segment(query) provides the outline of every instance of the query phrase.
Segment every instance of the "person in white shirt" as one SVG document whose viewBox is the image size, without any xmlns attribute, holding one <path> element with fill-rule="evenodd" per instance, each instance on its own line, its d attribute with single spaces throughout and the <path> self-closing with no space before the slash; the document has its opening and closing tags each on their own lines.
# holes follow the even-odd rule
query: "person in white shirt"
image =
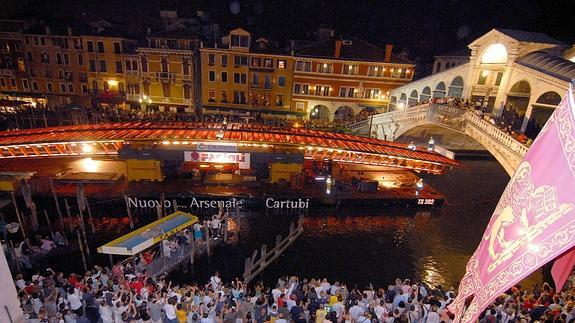
<svg viewBox="0 0 575 323">
<path fill-rule="evenodd" d="M 437 307 L 435 304 L 431 306 L 431 310 L 427 315 L 427 319 L 426 323 L 440 323 L 440 317 L 438 313 L 437 312 Z"/>
<path fill-rule="evenodd" d="M 361 315 L 365 312 L 364 311 L 358 304 L 357 300 L 354 300 L 354 304 L 349 310 L 349 314 L 351 315 L 352 321 L 357 321 L 360 315 Z"/>
<path fill-rule="evenodd" d="M 77 315 L 79 316 L 79 317 L 83 315 L 83 311 L 82 307 L 83 305 L 81 292 L 77 289 L 70 287 L 68 291 L 67 298 L 68 301 L 70 305 L 71 310 Z"/>
<path fill-rule="evenodd" d="M 178 323 L 177 317 L 176 314 L 176 310 L 174 306 L 176 299 L 174 296 L 173 298 L 169 298 L 163 308 L 164 311 L 166 316 L 166 323 Z"/>
<path fill-rule="evenodd" d="M 212 288 L 214 291 L 218 291 L 220 289 L 221 285 L 221 280 L 219 276 L 219 272 L 217 270 L 214 275 L 210 277 L 210 284 Z"/>
<path fill-rule="evenodd" d="M 380 300 L 380 303 L 375 307 L 374 311 L 379 321 L 383 321 L 385 317 L 386 315 L 387 317 L 387 310 L 385 306 L 385 302 L 382 300 Z"/>
</svg>

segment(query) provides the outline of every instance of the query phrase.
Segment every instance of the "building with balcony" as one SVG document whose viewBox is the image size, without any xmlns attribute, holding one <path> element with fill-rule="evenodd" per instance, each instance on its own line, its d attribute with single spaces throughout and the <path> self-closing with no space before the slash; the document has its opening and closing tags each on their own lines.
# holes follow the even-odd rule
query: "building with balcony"
<svg viewBox="0 0 575 323">
<path fill-rule="evenodd" d="M 363 111 L 378 112 L 388 105 L 390 90 L 407 83 L 413 79 L 414 64 L 405 58 L 392 54 L 393 45 L 387 45 L 385 49 L 380 48 L 356 37 L 347 37 L 337 38 L 332 37 L 319 41 L 294 52 L 293 96 L 291 103 L 292 110 L 303 113 L 312 119 L 329 120 L 339 119 L 343 120 L 350 119 Z"/>
<path fill-rule="evenodd" d="M 196 101 L 198 95 L 195 90 L 199 87 L 194 76 L 197 68 L 197 53 L 201 40 L 201 36 L 185 27 L 152 34 L 147 37 L 148 47 L 138 47 L 137 52 L 141 68 L 140 73 L 140 84 L 134 86 L 137 90 L 133 92 L 131 86 L 129 98 L 135 97 L 145 106 L 161 111 L 184 112 L 194 112 L 198 105 Z"/>
<path fill-rule="evenodd" d="M 298 113 L 290 104 L 293 72 L 293 57 L 277 47 L 274 43 L 264 37 L 253 39 L 253 35 L 244 29 L 239 28 L 233 30 L 219 43 L 210 46 L 206 43 L 200 50 L 201 74 L 201 102 L 204 113 L 222 112 L 227 113 L 248 112 L 256 112 L 264 114 L 279 114 L 291 117 L 302 116 L 303 111 Z"/>
</svg>

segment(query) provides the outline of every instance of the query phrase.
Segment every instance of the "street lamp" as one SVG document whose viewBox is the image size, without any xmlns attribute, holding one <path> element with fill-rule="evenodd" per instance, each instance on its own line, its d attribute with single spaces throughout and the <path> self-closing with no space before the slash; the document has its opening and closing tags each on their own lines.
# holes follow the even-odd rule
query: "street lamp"
<svg viewBox="0 0 575 323">
<path fill-rule="evenodd" d="M 407 147 L 408 149 L 412 150 L 416 150 L 416 146 L 413 141 L 410 141 L 410 142 Z"/>
</svg>

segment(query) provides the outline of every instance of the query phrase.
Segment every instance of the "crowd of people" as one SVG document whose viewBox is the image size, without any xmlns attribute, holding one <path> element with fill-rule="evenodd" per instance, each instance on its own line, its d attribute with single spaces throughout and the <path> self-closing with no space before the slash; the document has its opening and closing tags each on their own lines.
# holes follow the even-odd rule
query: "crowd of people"
<svg viewBox="0 0 575 323">
<path fill-rule="evenodd" d="M 455 107 L 472 111 L 485 120 L 489 122 L 517 140 L 522 143 L 529 146 L 541 130 L 541 125 L 537 124 L 534 118 L 529 119 L 525 131 L 521 131 L 524 118 L 516 107 L 511 104 L 507 104 L 497 111 L 497 114 L 492 113 L 491 109 L 488 109 L 487 105 L 479 101 L 473 102 L 471 100 L 453 97 L 446 97 L 442 98 L 432 98 L 423 103 L 433 103 Z"/>
<path fill-rule="evenodd" d="M 225 283 L 217 271 L 208 281 L 200 283 L 176 283 L 164 277 L 149 277 L 145 271 L 139 271 L 128 263 L 124 265 L 118 263 L 111 268 L 97 266 L 83 274 L 66 274 L 49 269 L 38 271 L 26 280 L 20 273 L 14 278 L 19 300 L 28 322 L 66 322 L 116 323 L 131 322 L 178 323 L 280 323 L 295 322 L 338 323 L 369 323 L 387 322 L 430 323 L 451 322 L 455 317 L 447 308 L 456 296 L 453 288 L 446 289 L 440 285 L 432 286 L 419 281 L 413 282 L 408 279 L 399 279 L 387 286 L 361 288 L 338 281 L 332 283 L 325 279 L 303 279 L 296 276 L 282 276 L 270 287 L 260 281 L 249 285 L 237 278 Z M 480 323 L 540 322 L 573 322 L 575 318 L 575 290 L 572 278 L 562 291 L 555 291 L 548 283 L 523 290 L 518 284 L 499 297 L 480 315 Z"/>
</svg>

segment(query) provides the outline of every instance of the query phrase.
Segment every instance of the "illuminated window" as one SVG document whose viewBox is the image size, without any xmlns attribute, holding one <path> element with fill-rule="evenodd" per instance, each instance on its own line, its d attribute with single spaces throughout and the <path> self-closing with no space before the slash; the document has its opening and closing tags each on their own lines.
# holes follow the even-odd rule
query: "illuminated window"
<svg viewBox="0 0 575 323">
<path fill-rule="evenodd" d="M 277 68 L 280 69 L 284 69 L 288 66 L 286 66 L 286 61 L 284 60 L 278 60 L 277 63 Z"/>
<path fill-rule="evenodd" d="M 497 64 L 506 63 L 507 59 L 507 51 L 504 45 L 500 44 L 501 43 L 497 43 L 489 46 L 483 54 L 481 59 L 481 63 L 486 64 Z"/>
</svg>

